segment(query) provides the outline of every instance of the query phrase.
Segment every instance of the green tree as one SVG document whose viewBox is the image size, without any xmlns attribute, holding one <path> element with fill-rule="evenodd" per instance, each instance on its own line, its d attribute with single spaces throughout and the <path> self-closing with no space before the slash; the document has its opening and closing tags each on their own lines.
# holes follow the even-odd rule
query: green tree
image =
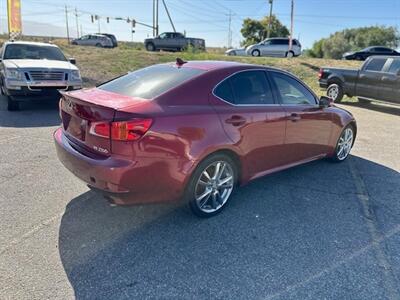
<svg viewBox="0 0 400 300">
<path fill-rule="evenodd" d="M 400 38 L 399 33 L 396 27 L 376 26 L 371 26 L 369 27 L 364 27 L 348 29 L 331 34 L 328 38 L 319 40 L 314 43 L 312 48 L 307 53 L 309 56 L 323 58 L 333 58 L 337 59 L 341 58 L 344 52 L 359 50 L 371 46 L 383 46 L 395 48 L 399 45 L 399 40 Z"/>
<path fill-rule="evenodd" d="M 259 20 L 248 18 L 244 19 L 241 31 L 242 36 L 246 39 L 241 44 L 245 46 L 263 41 L 267 38 L 268 27 L 269 21 L 269 17 L 264 17 L 263 19 Z M 287 37 L 289 34 L 289 29 L 285 26 L 273 15 L 271 19 L 271 28 L 270 37 Z"/>
</svg>

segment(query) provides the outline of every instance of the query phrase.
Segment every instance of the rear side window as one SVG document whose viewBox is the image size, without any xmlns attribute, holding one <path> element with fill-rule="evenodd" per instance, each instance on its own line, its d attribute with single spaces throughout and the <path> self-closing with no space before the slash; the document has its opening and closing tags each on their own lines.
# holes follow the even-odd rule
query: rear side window
<svg viewBox="0 0 400 300">
<path fill-rule="evenodd" d="M 179 68 L 168 65 L 155 65 L 129 73 L 128 74 L 101 85 L 97 88 L 107 91 L 129 96 L 150 99 L 154 98 L 167 91 L 205 72 L 204 70 L 183 67 Z"/>
<path fill-rule="evenodd" d="M 215 90 L 214 93 L 216 96 L 230 103 L 234 104 L 234 98 L 232 90 L 229 79 L 227 79 L 218 85 Z"/>
<path fill-rule="evenodd" d="M 400 59 L 396 59 L 398 60 L 393 60 L 393 61 L 388 71 L 390 73 L 394 74 L 398 74 L 400 71 Z"/>
<path fill-rule="evenodd" d="M 384 58 L 374 58 L 373 60 L 372 58 L 366 67 L 365 70 L 370 71 L 381 71 L 386 62 L 386 59 Z"/>
</svg>

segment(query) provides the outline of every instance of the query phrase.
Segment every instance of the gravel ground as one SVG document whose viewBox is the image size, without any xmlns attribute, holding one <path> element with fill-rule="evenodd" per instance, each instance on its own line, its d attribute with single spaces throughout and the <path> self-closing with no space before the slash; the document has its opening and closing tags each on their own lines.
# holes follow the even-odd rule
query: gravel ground
<svg viewBox="0 0 400 300">
<path fill-rule="evenodd" d="M 377 105 L 360 106 L 356 103 L 343 106 L 354 114 L 358 122 L 358 138 L 349 160 L 342 164 L 335 164 L 325 161 L 314 162 L 256 180 L 238 191 L 225 211 L 216 217 L 206 220 L 194 218 L 182 204 L 142 206 L 126 208 L 108 206 L 106 201 L 91 192 L 58 162 L 52 140 L 52 133 L 60 123 L 56 103 L 26 104 L 20 112 L 6 112 L 4 98 L 0 101 L 0 298 L 21 299 L 68 298 L 162 298 L 185 299 L 193 298 L 250 299 L 400 299 L 400 107 Z"/>
</svg>

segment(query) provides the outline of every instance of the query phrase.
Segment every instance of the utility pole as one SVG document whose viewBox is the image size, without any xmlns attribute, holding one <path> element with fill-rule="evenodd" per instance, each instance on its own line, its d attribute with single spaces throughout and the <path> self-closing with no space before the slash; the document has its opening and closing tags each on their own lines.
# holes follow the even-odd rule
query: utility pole
<svg viewBox="0 0 400 300">
<path fill-rule="evenodd" d="M 159 0 L 156 0 L 156 20 L 155 31 L 157 37 L 159 34 Z"/>
<path fill-rule="evenodd" d="M 163 4 L 165 9 L 170 22 L 172 27 L 174 31 L 175 33 L 176 31 L 176 30 L 172 20 L 168 9 L 166 5 L 165 0 L 162 0 Z"/>
<path fill-rule="evenodd" d="M 76 24 L 77 38 L 78 38 L 80 37 L 79 32 L 78 16 L 78 12 L 76 6 L 75 8 L 75 12 Z"/>
<path fill-rule="evenodd" d="M 290 32 L 289 47 L 289 51 L 293 50 L 292 49 L 293 43 L 293 35 L 294 19 L 294 0 L 291 0 L 291 25 Z"/>
<path fill-rule="evenodd" d="M 230 10 L 228 15 L 229 17 L 229 22 L 228 37 L 228 48 L 232 48 L 232 34 L 231 25 L 232 17 L 232 13 Z"/>
<path fill-rule="evenodd" d="M 273 0 L 269 0 L 270 7 L 269 18 L 268 27 L 267 34 L 267 38 L 271 37 L 270 36 L 271 29 L 272 23 L 272 18 L 273 4 Z"/>
<path fill-rule="evenodd" d="M 69 28 L 68 21 L 68 12 L 67 5 L 65 5 L 65 10 L 66 22 L 66 26 L 67 36 L 68 44 L 70 44 Z"/>
<path fill-rule="evenodd" d="M 153 27 L 152 25 L 153 29 L 153 37 L 155 37 L 155 0 L 153 0 Z"/>
<path fill-rule="evenodd" d="M 97 20 L 98 22 L 98 33 L 101 33 L 100 22 L 100 17 L 99 15 Z"/>
</svg>

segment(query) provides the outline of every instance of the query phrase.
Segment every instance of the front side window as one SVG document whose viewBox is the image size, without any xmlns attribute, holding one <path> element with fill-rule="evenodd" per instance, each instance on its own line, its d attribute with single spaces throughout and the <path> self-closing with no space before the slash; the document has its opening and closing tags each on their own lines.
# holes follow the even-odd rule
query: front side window
<svg viewBox="0 0 400 300">
<path fill-rule="evenodd" d="M 107 91 L 129 96 L 147 99 L 152 99 L 169 90 L 205 72 L 204 70 L 190 68 L 186 67 L 178 68 L 168 65 L 155 65 L 132 72 L 101 85 L 97 88 Z"/>
<path fill-rule="evenodd" d="M 4 59 L 36 59 L 40 60 L 41 59 L 54 60 L 65 61 L 67 60 L 62 52 L 59 48 L 52 46 L 44 46 L 24 44 L 10 44 L 6 47 L 4 55 Z"/>
<path fill-rule="evenodd" d="M 314 95 L 304 86 L 300 82 L 289 76 L 282 73 L 274 72 L 270 72 L 271 75 L 276 85 L 278 94 L 281 100 L 281 104 L 292 105 L 315 105 L 316 101 Z"/>
<path fill-rule="evenodd" d="M 368 71 L 381 71 L 383 68 L 386 62 L 386 58 L 374 58 L 373 60 L 372 58 L 366 67 L 365 70 Z"/>
<path fill-rule="evenodd" d="M 390 73 L 395 74 L 399 74 L 400 70 L 400 59 L 396 59 L 395 61 L 394 59 L 388 71 Z"/>
</svg>

